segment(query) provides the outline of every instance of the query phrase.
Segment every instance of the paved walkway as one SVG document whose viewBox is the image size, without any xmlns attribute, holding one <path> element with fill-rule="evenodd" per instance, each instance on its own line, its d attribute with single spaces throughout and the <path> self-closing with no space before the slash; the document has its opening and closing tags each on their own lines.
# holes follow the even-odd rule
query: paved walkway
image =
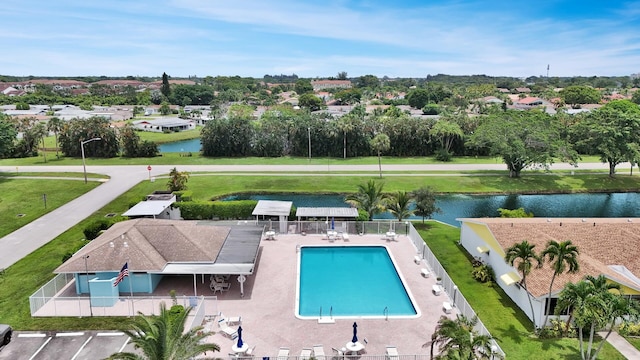
<svg viewBox="0 0 640 360">
<path fill-rule="evenodd" d="M 616 332 L 612 332 L 606 340 L 614 347 L 624 356 L 628 359 L 640 359 L 640 351 L 628 342 L 625 338 L 621 336 Z M 606 335 L 606 332 L 600 332 L 598 333 L 603 339 Z"/>
<path fill-rule="evenodd" d="M 177 167 L 179 171 L 220 173 L 241 175 L 276 174 L 280 175 L 324 172 L 331 176 L 349 176 L 356 172 L 371 172 L 371 175 L 378 175 L 378 165 L 325 165 L 153 165 L 151 173 L 142 165 L 87 166 L 87 172 L 109 175 L 110 179 L 100 186 L 0 239 L 0 268 L 7 268 L 25 256 L 47 243 L 112 201 L 138 183 L 147 179 L 168 174 L 172 168 Z M 431 171 L 505 170 L 505 165 L 501 163 L 493 164 L 406 164 L 382 165 L 383 171 L 399 172 L 395 176 L 409 176 L 400 172 Z M 19 172 L 71 172 L 82 173 L 82 166 L 18 166 Z M 581 163 L 578 169 L 608 169 L 607 164 L 597 163 Z M 577 168 L 565 163 L 552 164 L 552 170 L 571 170 Z M 12 173 L 16 172 L 16 166 L 0 166 L 0 171 Z M 625 165 L 621 164 L 618 168 L 623 169 Z M 362 177 L 368 174 L 357 173 Z M 79 181 L 77 186 L 84 185 Z"/>
</svg>

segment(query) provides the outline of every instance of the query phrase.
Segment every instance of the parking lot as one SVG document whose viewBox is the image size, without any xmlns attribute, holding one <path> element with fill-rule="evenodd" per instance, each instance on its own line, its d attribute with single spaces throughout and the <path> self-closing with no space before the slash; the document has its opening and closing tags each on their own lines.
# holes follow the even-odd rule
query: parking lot
<svg viewBox="0 0 640 360">
<path fill-rule="evenodd" d="M 111 354 L 121 351 L 133 352 L 133 345 L 129 343 L 128 338 L 125 334 L 118 332 L 85 331 L 81 332 L 14 332 L 12 341 L 0 350 L 0 359 L 24 360 L 91 360 L 108 358 Z"/>
</svg>

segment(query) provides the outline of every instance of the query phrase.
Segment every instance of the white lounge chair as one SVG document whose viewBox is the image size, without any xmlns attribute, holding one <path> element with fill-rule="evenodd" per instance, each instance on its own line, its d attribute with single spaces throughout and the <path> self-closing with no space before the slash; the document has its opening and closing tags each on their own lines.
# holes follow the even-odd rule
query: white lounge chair
<svg viewBox="0 0 640 360">
<path fill-rule="evenodd" d="M 218 321 L 218 325 L 222 333 L 232 339 L 236 339 L 238 335 L 237 330 L 229 326 L 226 319 L 222 318 Z"/>
<path fill-rule="evenodd" d="M 345 353 L 345 352 L 339 349 L 333 348 L 332 346 L 332 351 L 333 349 L 334 353 L 333 359 L 340 360 L 340 359 L 344 359 Z"/>
<path fill-rule="evenodd" d="M 218 315 L 220 319 L 225 319 L 228 326 L 229 325 L 241 325 L 242 321 L 242 317 L 240 316 L 230 316 L 228 317 L 226 316 L 221 312 L 220 311 Z"/>
<path fill-rule="evenodd" d="M 391 360 L 399 360 L 399 355 L 396 347 L 394 346 L 387 346 L 386 349 L 386 359 Z"/>
<path fill-rule="evenodd" d="M 314 358 L 316 358 L 318 360 L 325 360 L 325 356 L 324 349 L 322 344 L 318 344 L 313 346 L 313 352 Z"/>
<path fill-rule="evenodd" d="M 250 357 L 250 358 L 254 356 L 255 352 L 255 346 L 256 348 L 255 344 L 254 346 L 248 349 L 244 354 L 245 357 Z"/>
<path fill-rule="evenodd" d="M 310 348 L 303 348 L 300 355 L 299 360 L 309 360 L 311 357 L 312 353 L 312 349 Z"/>
<path fill-rule="evenodd" d="M 278 353 L 277 360 L 288 360 L 289 354 L 290 349 L 286 347 L 280 347 Z"/>
</svg>

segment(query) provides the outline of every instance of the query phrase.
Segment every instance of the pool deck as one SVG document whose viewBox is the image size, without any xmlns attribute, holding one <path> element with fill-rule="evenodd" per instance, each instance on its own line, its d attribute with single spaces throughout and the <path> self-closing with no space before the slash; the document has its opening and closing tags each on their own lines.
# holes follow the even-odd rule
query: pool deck
<svg viewBox="0 0 640 360">
<path fill-rule="evenodd" d="M 302 349 L 321 343 L 328 357 L 333 353 L 332 348 L 342 349 L 352 338 L 352 322 L 357 321 L 359 341 L 367 340 L 365 355 L 384 355 L 386 345 L 396 346 L 400 355 L 429 355 L 429 347 L 423 346 L 430 338 L 443 311 L 443 302 L 450 300 L 446 293 L 436 296 L 431 292 L 436 280 L 433 276 L 425 279 L 421 274 L 424 263 L 418 265 L 413 261 L 417 250 L 405 235 L 398 236 L 397 241 L 386 241 L 379 235 L 350 236 L 349 241 L 337 240 L 331 243 L 323 235 L 277 235 L 276 240 L 262 240 L 256 272 L 245 284 L 245 297 L 240 299 L 237 283 L 232 285 L 232 290 L 218 295 L 217 310 L 228 316 L 242 316 L 243 340 L 251 347 L 256 346 L 254 353 L 257 358 L 277 355 L 279 347 L 288 347 L 292 356 L 299 355 Z M 297 245 L 317 245 L 342 246 L 350 244 L 365 245 L 383 245 L 387 246 L 421 314 L 418 318 L 368 319 L 364 318 L 336 319 L 335 324 L 320 324 L 315 320 L 302 320 L 295 317 L 295 310 L 298 254 Z M 231 352 L 234 341 L 217 332 L 206 340 L 219 344 L 221 351 L 215 355 L 224 358 Z M 206 330 L 218 331 L 217 318 L 205 323 Z M 455 317 L 456 308 L 446 316 Z"/>
</svg>

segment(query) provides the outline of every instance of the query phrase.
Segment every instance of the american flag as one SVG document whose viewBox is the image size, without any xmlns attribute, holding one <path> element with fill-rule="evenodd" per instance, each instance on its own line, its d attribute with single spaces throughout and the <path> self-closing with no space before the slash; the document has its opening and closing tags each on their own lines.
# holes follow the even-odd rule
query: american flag
<svg viewBox="0 0 640 360">
<path fill-rule="evenodd" d="M 115 287 L 125 278 L 123 277 L 129 276 L 128 263 L 125 263 L 121 270 L 120 271 L 115 281 L 113 286 Z"/>
</svg>

